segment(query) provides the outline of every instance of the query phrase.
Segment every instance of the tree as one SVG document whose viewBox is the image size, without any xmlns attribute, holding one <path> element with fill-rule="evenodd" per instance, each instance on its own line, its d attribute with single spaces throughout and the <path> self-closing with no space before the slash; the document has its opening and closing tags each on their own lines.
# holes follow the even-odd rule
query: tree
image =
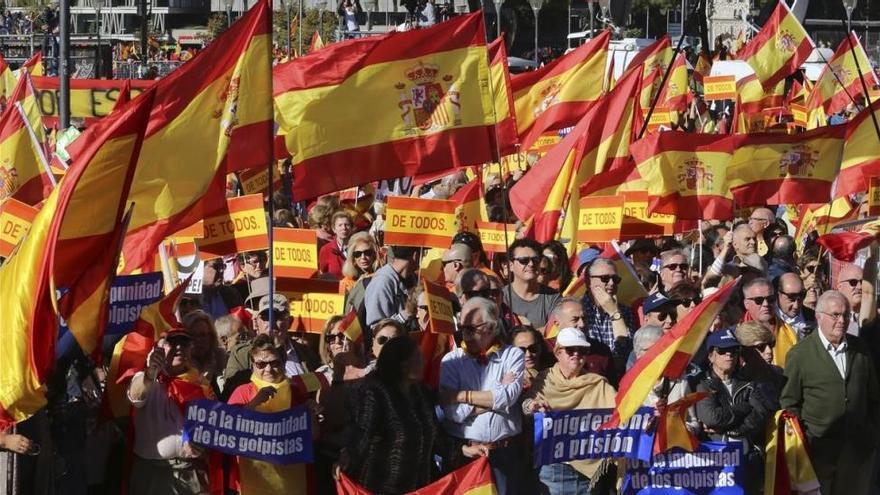
<svg viewBox="0 0 880 495">
<path fill-rule="evenodd" d="M 209 17 L 206 29 L 209 37 L 209 41 L 213 41 L 228 28 L 228 18 L 225 13 L 215 12 Z"/>
</svg>

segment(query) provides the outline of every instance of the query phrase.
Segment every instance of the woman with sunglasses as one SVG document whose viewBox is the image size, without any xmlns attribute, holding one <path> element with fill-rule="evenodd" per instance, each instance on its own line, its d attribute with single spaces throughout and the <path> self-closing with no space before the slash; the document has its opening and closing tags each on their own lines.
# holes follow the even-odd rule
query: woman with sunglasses
<svg viewBox="0 0 880 495">
<path fill-rule="evenodd" d="M 250 353 L 253 363 L 253 371 L 249 382 L 238 386 L 228 400 L 229 404 L 242 406 L 250 410 L 268 413 L 281 412 L 306 403 L 308 398 L 304 396 L 295 396 L 292 388 L 284 372 L 284 365 L 286 358 L 282 349 L 275 346 L 275 342 L 271 336 L 264 334 L 255 337 Z M 268 462 L 239 457 L 238 461 L 239 477 L 239 490 L 242 495 L 275 493 L 308 494 L 307 481 L 309 465 L 305 464 L 280 465 Z M 311 400 L 312 435 L 317 437 L 317 412 Z"/>
<path fill-rule="evenodd" d="M 607 408 L 614 407 L 615 390 L 602 375 L 587 372 L 585 367 L 590 345 L 583 333 L 578 329 L 569 327 L 561 330 L 557 336 L 554 354 L 558 362 L 554 366 L 540 373 L 534 381 L 532 388 L 524 393 L 523 412 L 529 416 L 536 412 Z M 540 482 L 549 495 L 561 495 L 591 493 L 607 493 L 614 481 L 611 477 L 603 475 L 611 459 L 597 460 L 581 460 L 542 466 L 539 475 Z"/>
<path fill-rule="evenodd" d="M 539 373 L 551 367 L 555 362 L 555 358 L 548 348 L 545 340 L 542 334 L 531 326 L 522 325 L 513 328 L 512 333 L 512 337 L 513 345 L 524 352 L 524 356 L 525 372 L 524 377 L 525 383 L 524 388 L 529 388 L 532 381 Z"/>
<path fill-rule="evenodd" d="M 364 352 L 362 343 L 355 344 L 344 332 L 342 325 L 343 315 L 337 315 L 328 319 L 322 330 L 322 337 L 319 343 L 319 355 L 323 364 L 315 371 L 324 375 L 329 383 L 338 382 L 346 379 L 361 378 L 365 373 L 357 371 L 363 369 Z"/>
<path fill-rule="evenodd" d="M 365 232 L 359 232 L 354 234 L 349 238 L 346 251 L 346 259 L 342 268 L 343 279 L 340 282 L 340 293 L 345 294 L 349 294 L 358 284 L 363 279 L 371 276 L 379 267 L 378 249 L 375 241 L 369 233 Z M 359 297 L 362 301 L 363 294 Z"/>
<path fill-rule="evenodd" d="M 573 277 L 572 269 L 569 265 L 569 260 L 566 248 L 563 244 L 558 241 L 554 240 L 543 245 L 543 255 L 551 261 L 552 272 L 547 283 L 548 287 L 561 291 L 567 288 Z"/>
<path fill-rule="evenodd" d="M 697 284 L 687 281 L 683 281 L 676 284 L 668 291 L 667 295 L 671 300 L 676 301 L 677 321 L 681 321 L 686 316 L 698 305 L 702 302 L 702 298 L 699 286 Z"/>
<path fill-rule="evenodd" d="M 766 398 L 774 404 L 774 410 L 779 408 L 779 398 L 786 381 L 782 368 L 773 365 L 775 341 L 773 333 L 762 325 L 756 322 L 747 322 L 737 325 L 735 332 L 736 338 L 742 346 L 740 375 L 745 379 L 753 382 L 760 388 Z"/>
</svg>

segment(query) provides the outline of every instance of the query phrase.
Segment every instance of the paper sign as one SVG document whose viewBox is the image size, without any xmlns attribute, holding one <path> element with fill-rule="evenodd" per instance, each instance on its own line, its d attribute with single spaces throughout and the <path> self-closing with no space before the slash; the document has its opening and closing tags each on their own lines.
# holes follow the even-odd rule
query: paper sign
<svg viewBox="0 0 880 495">
<path fill-rule="evenodd" d="M 273 228 L 273 254 L 274 272 L 276 277 L 311 278 L 317 271 L 318 260 L 317 237 L 316 231 L 311 229 L 301 229 Z"/>
<path fill-rule="evenodd" d="M 508 245 L 516 240 L 516 224 L 509 224 L 490 222 L 476 222 L 477 228 L 483 247 L 486 252 L 506 252 Z"/>
<path fill-rule="evenodd" d="M 227 199 L 227 206 L 216 215 L 204 220 L 204 240 L 199 244 L 202 260 L 224 255 L 268 248 L 268 236 L 262 195 L 258 194 Z"/>
<path fill-rule="evenodd" d="M 660 106 L 657 106 L 651 114 L 647 129 L 649 131 L 655 131 L 662 126 L 669 126 L 671 122 L 669 108 Z M 644 112 L 645 117 L 647 117 L 647 109 Z"/>
<path fill-rule="evenodd" d="M 111 113 L 116 104 L 120 90 L 127 82 L 131 84 L 130 95 L 132 99 L 154 84 L 154 81 L 129 80 L 113 79 L 109 80 L 99 79 L 80 79 L 70 78 L 70 109 L 71 117 L 82 118 L 96 118 L 105 116 Z M 58 117 L 60 104 L 59 77 L 32 76 L 36 100 L 44 117 Z"/>
<path fill-rule="evenodd" d="M 606 242 L 620 238 L 621 227 L 623 219 L 624 198 L 620 196 L 596 196 L 594 197 L 585 197 L 580 200 L 577 223 L 578 229 L 577 240 L 581 242 Z"/>
<path fill-rule="evenodd" d="M 453 236 L 457 233 L 455 212 L 457 203 L 453 201 L 443 200 L 436 200 L 391 196 L 387 201 L 384 242 L 387 245 L 393 245 L 423 247 L 437 247 L 448 248 L 451 244 Z"/>
<path fill-rule="evenodd" d="M 0 207 L 0 257 L 8 257 L 21 239 L 28 231 L 34 218 L 38 212 L 37 209 L 9 197 Z"/>
<path fill-rule="evenodd" d="M 291 330 L 305 332 L 319 333 L 323 330 L 323 326 L 330 317 L 344 314 L 344 295 L 338 293 L 339 285 L 338 281 L 334 281 L 314 279 L 288 279 L 279 279 L 276 283 L 276 291 L 282 293 L 288 297 L 290 304 L 290 310 L 293 321 L 291 325 Z"/>
<path fill-rule="evenodd" d="M 704 100 L 708 101 L 719 100 L 735 100 L 737 95 L 735 75 L 726 75 L 724 76 L 708 76 L 703 78 L 704 96 Z"/>
<path fill-rule="evenodd" d="M 110 289 L 109 320 L 105 331 L 106 335 L 121 335 L 133 329 L 133 324 L 139 318 L 142 308 L 158 301 L 163 295 L 163 278 L 162 273 L 155 272 L 138 275 L 120 276 L 115 277 Z"/>
<path fill-rule="evenodd" d="M 868 216 L 875 216 L 880 215 L 880 177 L 871 177 L 869 182 L 868 199 Z"/>
<path fill-rule="evenodd" d="M 674 234 L 675 216 L 666 214 L 647 214 L 648 198 L 647 192 L 641 191 L 624 192 L 623 219 L 620 240 L 626 240 L 635 239 L 646 236 L 659 236 L 670 235 Z"/>
<path fill-rule="evenodd" d="M 429 325 L 430 332 L 439 333 L 451 334 L 455 332 L 454 310 L 451 299 L 451 295 L 445 287 L 427 281 L 423 279 L 422 281 L 428 307 Z"/>
<path fill-rule="evenodd" d="M 246 195 L 257 194 L 265 194 L 267 191 L 269 173 L 266 167 L 259 169 L 250 169 L 244 170 L 239 173 L 239 179 L 243 190 Z M 281 189 L 281 175 L 275 171 L 273 183 L 273 191 L 277 191 Z"/>
</svg>

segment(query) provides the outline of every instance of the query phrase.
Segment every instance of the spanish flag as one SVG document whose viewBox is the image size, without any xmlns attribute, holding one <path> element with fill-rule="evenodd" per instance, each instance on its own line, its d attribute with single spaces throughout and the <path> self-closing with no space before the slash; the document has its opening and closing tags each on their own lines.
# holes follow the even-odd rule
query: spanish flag
<svg viewBox="0 0 880 495">
<path fill-rule="evenodd" d="M 688 109 L 688 96 L 689 92 L 688 79 L 688 65 L 683 53 L 678 55 L 675 60 L 665 86 L 661 90 L 660 96 L 658 100 L 658 106 L 666 109 L 671 112 L 686 113 Z M 649 107 L 642 107 L 646 109 Z"/>
<path fill-rule="evenodd" d="M 17 83 L 17 80 L 14 74 L 4 57 L 0 53 L 0 111 L 4 108 Z"/>
<path fill-rule="evenodd" d="M 776 411 L 773 420 L 768 422 L 766 429 L 764 480 L 763 493 L 767 495 L 788 495 L 792 493 L 818 493 L 820 486 L 807 450 L 807 441 L 798 419 L 794 414 L 788 411 Z"/>
<path fill-rule="evenodd" d="M 657 429 L 654 439 L 653 454 L 656 455 L 676 447 L 692 452 L 699 447 L 699 440 L 687 429 L 686 422 L 688 409 L 710 394 L 706 392 L 697 392 L 688 395 L 672 403 L 662 407 L 658 406 L 659 412 L 657 419 Z"/>
<path fill-rule="evenodd" d="M 737 135 L 733 137 L 733 157 L 727 170 L 727 181 L 738 207 L 766 205 L 812 203 L 831 200 L 832 185 L 839 171 L 844 145 L 845 125 L 821 128 L 795 135 L 761 133 L 763 134 Z"/>
<path fill-rule="evenodd" d="M 440 479 L 426 486 L 407 494 L 408 495 L 496 495 L 497 493 L 492 477 L 491 470 L 487 457 L 481 457 L 469 464 L 456 470 Z M 343 472 L 336 481 L 336 490 L 339 495 L 372 495 L 373 493 L 356 483 Z"/>
<path fill-rule="evenodd" d="M 835 193 L 835 199 L 851 194 L 868 191 L 869 177 L 880 176 L 880 138 L 876 133 L 870 112 L 874 113 L 876 117 L 880 122 L 880 100 L 875 100 L 869 108 L 865 108 L 846 125 L 846 138 L 840 172 Z"/>
<path fill-rule="evenodd" d="M 712 60 L 705 51 L 701 51 L 698 57 L 693 73 L 694 80 L 701 85 L 703 85 L 704 78 L 709 76 L 711 74 Z"/>
<path fill-rule="evenodd" d="M 293 159 L 293 193 L 296 198 L 306 199 L 376 180 L 415 175 L 488 162 L 494 159 L 494 104 L 489 89 L 489 70 L 482 15 L 478 13 L 460 16 L 429 28 L 344 41 L 276 67 L 273 76 L 278 123 Z M 369 116 L 369 126 L 357 119 L 343 116 Z"/>
<path fill-rule="evenodd" d="M 516 75 L 511 80 L 518 131 L 524 149 L 529 149 L 543 132 L 575 125 L 587 109 L 602 95 L 609 41 L 611 37 L 610 31 L 606 30 L 583 45 L 537 70 Z"/>
<path fill-rule="evenodd" d="M 459 226 L 459 230 L 477 231 L 477 222 L 487 221 L 486 208 L 483 192 L 482 181 L 481 176 L 477 176 L 475 179 L 469 182 L 459 189 L 450 199 L 458 204 L 455 211 Z"/>
<path fill-rule="evenodd" d="M 620 81 L 617 86 L 588 110 L 570 133 L 555 146 L 510 189 L 510 204 L 519 219 L 526 220 L 533 216 L 534 238 L 542 243 L 557 238 L 560 220 L 564 211 L 568 227 L 563 223 L 564 239 L 574 239 L 580 194 L 578 187 L 596 174 L 615 166 L 616 161 L 628 160 L 634 120 L 637 112 L 637 98 L 641 74 L 633 73 Z"/>
<path fill-rule="evenodd" d="M 42 144 L 30 123 L 29 115 L 36 105 L 35 99 L 27 89 L 28 76 L 26 75 L 19 80 L 6 108 L 0 117 L 0 202 L 9 196 L 29 205 L 37 204 L 45 198 L 53 186 L 54 177 L 48 175 L 48 165 Z"/>
<path fill-rule="evenodd" d="M 357 311 L 354 307 L 340 322 L 340 329 L 347 338 L 353 342 L 359 342 L 363 337 L 363 330 L 357 317 Z"/>
<path fill-rule="evenodd" d="M 225 204 L 226 173 L 248 168 L 263 167 L 272 160 L 271 39 L 271 6 L 269 0 L 259 0 L 252 9 L 202 51 L 176 71 L 155 83 L 155 97 L 147 131 L 127 202 L 135 206 L 125 242 L 123 258 L 126 267 L 140 267 L 148 261 L 163 238 L 194 223 Z"/>
<path fill-rule="evenodd" d="M 500 156 L 510 155 L 516 152 L 519 141 L 510 74 L 508 67 L 508 58 L 503 35 L 488 45 L 490 65 L 490 81 L 494 104 L 494 116 L 497 123 L 495 134 Z"/>
<path fill-rule="evenodd" d="M 25 70 L 32 76 L 44 76 L 43 59 L 42 51 L 37 51 L 33 56 L 22 64 L 22 66 L 18 69 L 19 75 Z"/>
<path fill-rule="evenodd" d="M 623 77 L 632 72 L 641 72 L 642 86 L 639 101 L 642 109 L 649 108 L 661 81 L 666 68 L 673 60 L 673 51 L 669 36 L 665 35 L 654 43 L 642 50 L 632 59 L 624 73 Z"/>
<path fill-rule="evenodd" d="M 671 214 L 681 219 L 712 219 L 725 220 L 733 217 L 733 197 L 727 185 L 727 168 L 733 156 L 729 135 L 698 134 L 673 131 L 649 134 L 644 138 L 632 144 L 630 148 L 640 174 L 646 185 L 649 198 L 649 212 Z"/>
<path fill-rule="evenodd" d="M 789 75 L 794 73 L 806 60 L 815 46 L 804 28 L 790 10 L 784 1 L 780 0 L 770 17 L 762 28 L 737 55 L 739 59 L 747 62 L 755 72 L 764 89 L 769 90 Z"/>
<path fill-rule="evenodd" d="M 602 428 L 614 428 L 627 422 L 643 403 L 645 399 L 661 377 L 673 380 L 678 378 L 683 374 L 690 359 L 700 348 L 714 319 L 738 287 L 739 278 L 728 283 L 718 291 L 705 299 L 691 312 L 660 338 L 622 377 L 615 400 L 616 404 L 612 417 Z"/>
<path fill-rule="evenodd" d="M 851 42 L 858 59 L 858 64 L 869 88 L 880 84 L 874 72 L 863 47 L 854 32 L 849 34 L 849 39 L 844 39 L 840 44 L 831 59 L 825 67 L 816 82 L 811 95 L 811 106 L 823 106 L 825 114 L 830 115 L 841 111 L 851 104 L 851 97 L 857 100 L 864 94 L 855 60 L 850 49 Z"/>
<path fill-rule="evenodd" d="M 820 236 L 818 244 L 826 248 L 831 255 L 836 259 L 847 262 L 852 262 L 855 258 L 859 250 L 863 249 L 869 246 L 880 237 L 880 221 L 875 221 L 864 224 L 858 232 L 850 232 L 846 231 L 826 234 Z"/>
<path fill-rule="evenodd" d="M 324 48 L 325 44 L 318 31 L 317 30 L 313 32 L 313 34 L 311 38 L 307 53 L 311 53 L 318 50 Z"/>
</svg>

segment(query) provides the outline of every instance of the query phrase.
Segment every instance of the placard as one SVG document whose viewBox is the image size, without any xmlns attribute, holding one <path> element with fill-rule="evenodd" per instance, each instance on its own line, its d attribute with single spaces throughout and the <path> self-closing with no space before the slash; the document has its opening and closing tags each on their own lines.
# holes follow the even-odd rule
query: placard
<svg viewBox="0 0 880 495">
<path fill-rule="evenodd" d="M 674 234 L 675 216 L 667 214 L 648 214 L 648 194 L 644 191 L 632 191 L 623 193 L 624 200 L 623 215 L 620 240 L 627 240 L 636 239 L 647 236 L 665 236 Z"/>
<path fill-rule="evenodd" d="M 247 169 L 239 172 L 239 179 L 242 189 L 246 195 L 257 194 L 265 194 L 268 190 L 268 179 L 269 173 L 267 168 L 264 167 L 259 169 Z M 277 191 L 281 189 L 281 174 L 276 170 L 273 179 L 273 191 Z"/>
<path fill-rule="evenodd" d="M 880 177 L 871 177 L 869 182 L 868 199 L 868 216 L 875 216 L 880 215 Z"/>
<path fill-rule="evenodd" d="M 704 442 L 693 452 L 688 452 L 678 447 L 653 456 L 650 462 L 638 461 L 630 462 L 623 485 L 622 494 L 627 495 L 669 494 L 684 495 L 741 495 L 745 493 L 743 468 L 746 462 L 742 441 L 724 442 Z"/>
<path fill-rule="evenodd" d="M 276 291 L 287 296 L 290 304 L 290 312 L 293 319 L 290 330 L 304 332 L 319 333 L 323 330 L 323 326 L 330 317 L 344 314 L 344 295 L 338 293 L 339 287 L 338 281 L 333 280 L 281 278 L 276 281 Z"/>
<path fill-rule="evenodd" d="M 225 208 L 213 216 L 204 220 L 204 238 L 199 246 L 202 259 L 207 259 L 230 254 L 268 248 L 268 235 L 262 195 L 257 194 L 227 199 Z"/>
<path fill-rule="evenodd" d="M 387 201 L 384 240 L 385 245 L 392 245 L 423 247 L 436 247 L 447 248 L 452 244 L 452 239 L 457 232 L 455 210 L 458 204 L 454 201 L 425 199 L 394 196 L 390 196 Z"/>
<path fill-rule="evenodd" d="M 119 92 L 126 83 L 130 83 L 130 95 L 132 99 L 154 84 L 154 81 L 110 79 L 86 79 L 70 78 L 70 116 L 76 118 L 99 118 L 110 114 L 115 107 Z M 31 76 L 35 92 L 35 97 L 44 118 L 57 118 L 60 106 L 59 91 L 60 84 L 59 77 Z"/>
<path fill-rule="evenodd" d="M 595 196 L 582 198 L 579 203 L 579 211 L 577 221 L 577 242 L 607 242 L 620 238 L 621 228 L 623 220 L 624 197 L 620 196 Z"/>
<path fill-rule="evenodd" d="M 8 257 L 21 239 L 28 231 L 32 222 L 39 210 L 9 197 L 0 207 L 0 257 Z"/>
<path fill-rule="evenodd" d="M 455 330 L 454 311 L 449 291 L 444 287 L 427 281 L 423 279 L 422 281 L 428 309 L 429 323 L 428 327 L 432 333 L 454 334 Z"/>
<path fill-rule="evenodd" d="M 273 228 L 273 254 L 274 272 L 276 277 L 305 278 L 311 278 L 317 271 L 318 262 L 317 233 L 312 229 L 303 229 Z"/>
<path fill-rule="evenodd" d="M 144 274 L 120 276 L 115 277 L 110 289 L 108 323 L 105 331 L 106 335 L 121 335 L 133 329 L 133 324 L 139 318 L 142 308 L 154 303 L 163 297 L 163 274 L 158 272 Z"/>
<path fill-rule="evenodd" d="M 516 225 L 493 222 L 480 222 L 476 223 L 478 231 L 484 251 L 506 253 L 508 245 L 516 240 Z"/>
<path fill-rule="evenodd" d="M 723 76 L 707 76 L 703 78 L 704 98 L 705 101 L 723 100 L 735 100 L 737 96 L 736 81 L 735 76 L 731 75 L 725 75 Z"/>
</svg>

